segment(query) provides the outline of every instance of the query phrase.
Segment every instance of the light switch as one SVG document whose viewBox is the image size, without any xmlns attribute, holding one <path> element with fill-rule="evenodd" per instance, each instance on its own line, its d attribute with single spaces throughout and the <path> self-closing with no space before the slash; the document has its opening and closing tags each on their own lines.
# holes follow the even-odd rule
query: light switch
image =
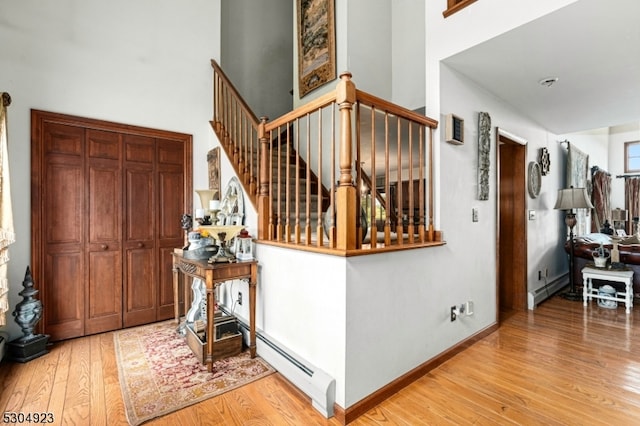
<svg viewBox="0 0 640 426">
<path fill-rule="evenodd" d="M 536 219 L 536 211 L 534 210 L 529 210 L 528 212 L 529 216 L 529 220 L 531 221 Z"/>
<path fill-rule="evenodd" d="M 472 209 L 472 221 L 474 222 L 478 222 L 478 209 L 479 208 L 475 207 L 473 208 Z"/>
</svg>

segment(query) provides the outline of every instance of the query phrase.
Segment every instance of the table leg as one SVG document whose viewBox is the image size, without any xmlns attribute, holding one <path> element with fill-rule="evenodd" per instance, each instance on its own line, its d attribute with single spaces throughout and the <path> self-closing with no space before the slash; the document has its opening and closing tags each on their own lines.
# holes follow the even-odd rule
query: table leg
<svg viewBox="0 0 640 426">
<path fill-rule="evenodd" d="M 627 280 L 625 284 L 626 292 L 625 299 L 625 303 L 626 313 L 629 314 L 631 313 L 632 302 L 633 298 L 632 282 L 631 280 Z"/>
<path fill-rule="evenodd" d="M 583 276 L 583 306 L 587 307 L 588 295 L 590 292 L 590 285 L 591 279 L 585 276 L 584 278 Z"/>
<path fill-rule="evenodd" d="M 179 314 L 180 309 L 179 296 L 179 270 L 174 261 L 172 270 L 173 274 L 173 289 L 174 311 L 174 323 L 179 324 L 180 315 Z"/>
<path fill-rule="evenodd" d="M 253 271 L 256 267 L 252 267 L 251 280 L 249 284 L 249 349 L 251 353 L 251 358 L 255 358 L 256 354 L 256 283 L 255 278 Z"/>
<path fill-rule="evenodd" d="M 190 308 L 192 302 L 191 297 L 191 293 L 192 295 L 191 289 L 193 281 L 193 278 L 183 275 L 182 275 L 183 299 L 183 307 L 185 318 L 185 324 L 186 322 L 186 315 Z"/>
<path fill-rule="evenodd" d="M 205 362 L 208 372 L 213 372 L 213 359 L 215 334 L 215 326 L 214 322 L 215 306 L 216 301 L 215 296 L 215 287 L 213 281 L 213 272 L 209 269 L 206 273 L 206 293 L 207 303 L 206 308 L 207 322 L 206 345 L 206 351 Z"/>
</svg>

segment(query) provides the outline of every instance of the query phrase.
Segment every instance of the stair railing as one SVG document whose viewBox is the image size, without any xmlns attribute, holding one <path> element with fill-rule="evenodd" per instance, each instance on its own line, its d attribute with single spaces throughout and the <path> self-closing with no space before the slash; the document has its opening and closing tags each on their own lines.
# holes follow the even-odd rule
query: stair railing
<svg viewBox="0 0 640 426">
<path fill-rule="evenodd" d="M 258 130 L 260 123 L 258 119 L 217 63 L 211 59 L 213 71 L 213 119 L 210 123 L 228 157 L 244 187 L 246 192 L 255 208 L 257 203 L 259 168 L 260 161 L 258 145 Z"/>
<path fill-rule="evenodd" d="M 341 255 L 361 254 L 368 251 L 391 250 L 442 244 L 441 233 L 434 228 L 433 148 L 433 131 L 437 126 L 437 121 L 356 89 L 349 73 L 342 73 L 336 89 L 272 121 L 263 116 L 259 122 L 216 63 L 212 61 L 214 72 L 214 118 L 211 123 L 258 212 L 258 242 Z M 374 196 L 366 198 L 367 191 Z"/>
</svg>

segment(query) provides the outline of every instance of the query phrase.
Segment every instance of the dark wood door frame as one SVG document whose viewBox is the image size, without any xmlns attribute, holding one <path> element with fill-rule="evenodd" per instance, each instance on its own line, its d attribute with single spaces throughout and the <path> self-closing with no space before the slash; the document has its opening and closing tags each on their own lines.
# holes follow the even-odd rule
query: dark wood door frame
<svg viewBox="0 0 640 426">
<path fill-rule="evenodd" d="M 501 312 L 521 311 L 526 309 L 527 284 L 527 221 L 526 216 L 527 202 L 526 179 L 526 140 L 496 127 L 496 162 L 497 166 L 496 179 L 497 196 L 496 201 L 497 206 L 496 223 L 496 322 L 500 322 Z"/>
</svg>

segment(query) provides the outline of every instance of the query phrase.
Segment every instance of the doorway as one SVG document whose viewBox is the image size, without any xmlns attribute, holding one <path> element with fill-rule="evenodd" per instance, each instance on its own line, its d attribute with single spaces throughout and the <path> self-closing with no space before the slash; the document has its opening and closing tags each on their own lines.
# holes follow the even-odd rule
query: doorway
<svg viewBox="0 0 640 426">
<path fill-rule="evenodd" d="M 515 312 L 526 310 L 527 278 L 527 262 L 526 183 L 526 141 L 497 127 L 496 132 L 497 148 L 496 152 L 497 158 L 497 248 L 497 319 L 499 323 Z"/>
</svg>

